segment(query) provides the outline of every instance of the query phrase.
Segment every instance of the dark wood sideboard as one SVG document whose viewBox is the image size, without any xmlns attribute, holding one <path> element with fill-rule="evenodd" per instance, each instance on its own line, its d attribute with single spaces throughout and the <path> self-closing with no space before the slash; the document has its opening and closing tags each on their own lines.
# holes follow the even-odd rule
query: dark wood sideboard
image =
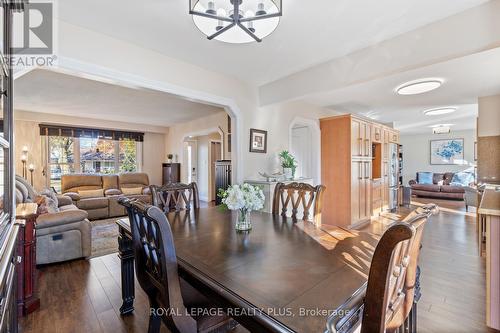
<svg viewBox="0 0 500 333">
<path fill-rule="evenodd" d="M 163 163 L 162 166 L 162 184 L 175 183 L 179 183 L 181 178 L 180 175 L 181 163 Z"/>
<path fill-rule="evenodd" d="M 25 203 L 19 204 L 16 208 L 16 220 L 24 220 L 24 225 L 20 225 L 20 229 L 18 235 L 18 254 L 21 258 L 21 262 L 17 267 L 17 275 L 18 295 L 17 299 L 18 309 L 18 316 L 26 315 L 36 310 L 40 307 L 40 300 L 38 295 L 37 284 L 36 253 L 36 242 L 35 227 L 37 216 L 37 203 Z"/>
</svg>

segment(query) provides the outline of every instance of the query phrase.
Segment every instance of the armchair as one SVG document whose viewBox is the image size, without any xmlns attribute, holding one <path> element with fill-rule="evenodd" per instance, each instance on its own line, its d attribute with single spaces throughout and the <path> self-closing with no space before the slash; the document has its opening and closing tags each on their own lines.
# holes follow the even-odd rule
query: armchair
<svg viewBox="0 0 500 333">
<path fill-rule="evenodd" d="M 91 252 L 91 225 L 88 219 L 88 213 L 77 208 L 70 197 L 63 195 L 58 195 L 52 194 L 58 203 L 58 211 L 54 213 L 48 213 L 39 215 L 36 220 L 36 264 L 45 264 L 59 262 L 84 257 L 90 256 Z M 35 202 L 39 195 L 29 183 L 22 177 L 16 175 L 16 187 L 20 193 L 23 202 Z"/>
<path fill-rule="evenodd" d="M 464 187 L 465 192 L 464 195 L 464 199 L 467 213 L 469 210 L 469 206 L 472 206 L 477 208 L 479 204 L 479 192 L 476 187 L 469 186 L 465 186 L 467 187 Z"/>
</svg>

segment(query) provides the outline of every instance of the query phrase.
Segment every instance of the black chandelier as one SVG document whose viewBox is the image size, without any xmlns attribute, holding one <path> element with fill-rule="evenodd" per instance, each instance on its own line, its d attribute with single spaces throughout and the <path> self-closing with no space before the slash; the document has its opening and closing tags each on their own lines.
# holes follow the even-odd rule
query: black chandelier
<svg viewBox="0 0 500 333">
<path fill-rule="evenodd" d="M 269 35 L 275 30 L 279 23 L 282 12 L 282 0 L 190 0 L 190 14 L 193 15 L 193 21 L 200 31 L 206 35 L 209 40 L 213 39 L 230 43 L 247 43 L 256 41 L 261 42 L 263 38 Z"/>
</svg>

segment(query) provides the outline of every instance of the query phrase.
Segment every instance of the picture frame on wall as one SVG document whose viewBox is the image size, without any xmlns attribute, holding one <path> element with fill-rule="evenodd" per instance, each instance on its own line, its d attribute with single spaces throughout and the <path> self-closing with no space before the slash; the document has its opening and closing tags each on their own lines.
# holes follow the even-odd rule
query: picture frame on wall
<svg viewBox="0 0 500 333">
<path fill-rule="evenodd" d="M 430 140 L 430 165 L 452 165 L 463 164 L 464 158 L 464 138 L 458 138 L 456 139 L 452 139 Z"/>
<path fill-rule="evenodd" d="M 249 151 L 255 153 L 267 153 L 267 136 L 268 132 L 263 130 L 254 129 L 250 129 L 250 142 Z"/>
</svg>

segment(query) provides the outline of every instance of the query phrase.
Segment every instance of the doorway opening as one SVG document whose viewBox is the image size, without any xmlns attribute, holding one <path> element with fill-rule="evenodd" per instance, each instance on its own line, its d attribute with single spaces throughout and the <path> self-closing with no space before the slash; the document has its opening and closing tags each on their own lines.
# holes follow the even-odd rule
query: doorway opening
<svg viewBox="0 0 500 333">
<path fill-rule="evenodd" d="M 223 135 L 219 132 L 211 132 L 207 134 L 194 136 L 188 136 L 184 141 L 184 161 L 183 174 L 187 176 L 187 183 L 196 182 L 198 186 L 200 201 L 210 202 L 215 200 L 217 191 L 215 184 L 215 163 L 223 158 Z"/>
</svg>

